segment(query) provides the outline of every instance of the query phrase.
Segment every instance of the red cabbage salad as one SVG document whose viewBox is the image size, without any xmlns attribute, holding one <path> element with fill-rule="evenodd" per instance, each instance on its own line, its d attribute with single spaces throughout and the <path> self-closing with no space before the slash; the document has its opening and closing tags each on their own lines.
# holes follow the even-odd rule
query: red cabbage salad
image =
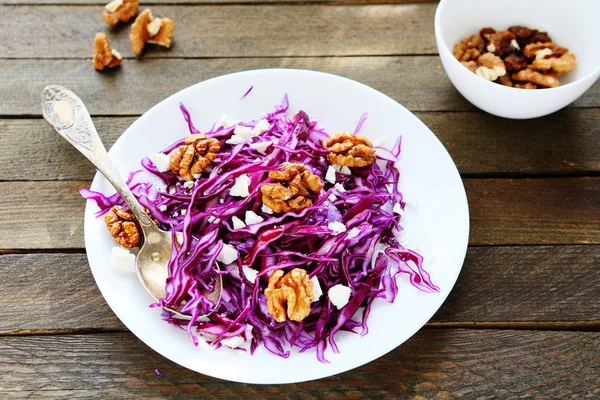
<svg viewBox="0 0 600 400">
<path fill-rule="evenodd" d="M 404 247 L 398 237 L 405 203 L 398 187 L 400 176 L 396 163 L 401 151 L 400 138 L 391 150 L 375 146 L 376 162 L 366 166 L 350 167 L 331 164 L 328 158 L 330 150 L 322 145 L 330 135 L 303 111 L 288 116 L 288 95 L 274 111 L 254 121 L 240 122 L 225 114 L 205 135 L 218 141 L 220 148 L 210 165 L 189 180 L 158 164 L 156 156 L 142 159 L 144 170 L 157 176 L 165 185 L 159 186 L 143 180 L 143 170 L 131 172 L 127 184 L 161 229 L 173 232 L 173 247 L 166 285 L 166 297 L 151 306 L 177 309 L 192 316 L 191 321 L 180 319 L 163 309 L 163 319 L 186 330 L 191 340 L 197 345 L 200 337 L 217 349 L 223 345 L 253 353 L 260 344 L 272 353 L 287 359 L 293 346 L 302 352 L 315 348 L 318 360 L 327 363 L 325 352 L 329 345 L 334 353 L 340 352 L 333 337 L 340 331 L 350 331 L 362 336 L 368 333 L 367 322 L 373 301 L 378 298 L 393 303 L 398 292 L 397 275 L 406 274 L 414 287 L 425 292 L 440 292 L 422 266 L 423 258 L 416 252 Z M 309 202 L 301 209 L 273 210 L 263 202 L 263 186 L 274 183 L 272 171 L 282 171 L 289 163 L 302 164 L 323 183 L 314 191 L 304 193 Z M 298 293 L 282 300 L 283 316 L 275 318 L 265 292 L 274 291 L 269 278 L 275 274 L 286 274 L 299 269 L 303 271 L 309 298 Z M 96 216 L 103 215 L 116 205 L 127 207 L 118 194 L 109 196 L 82 188 L 81 194 L 100 208 Z M 220 303 L 215 305 L 204 294 L 215 285 L 215 273 L 222 276 L 222 295 Z M 184 145 L 188 132 L 182 132 L 182 138 L 160 152 L 162 157 L 170 156 Z M 293 306 L 304 300 L 305 315 L 295 320 L 285 316 L 286 299 L 288 317 Z M 182 103 L 180 107 L 189 128 L 189 135 L 200 134 Z M 364 114 L 354 132 L 358 132 L 368 115 Z"/>
</svg>

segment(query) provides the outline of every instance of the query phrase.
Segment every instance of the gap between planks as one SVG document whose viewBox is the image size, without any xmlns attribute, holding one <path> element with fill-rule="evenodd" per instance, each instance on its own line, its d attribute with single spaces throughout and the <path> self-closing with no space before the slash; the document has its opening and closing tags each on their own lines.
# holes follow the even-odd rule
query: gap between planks
<svg viewBox="0 0 600 400">
<path fill-rule="evenodd" d="M 578 321 L 526 322 L 515 322 L 511 321 L 503 322 L 429 322 L 421 329 L 459 329 L 482 330 L 517 330 L 540 331 L 569 331 L 592 332 L 600 332 L 600 320 L 595 321 Z M 57 336 L 66 335 L 90 335 L 129 332 L 129 329 L 93 328 L 83 328 L 81 329 L 37 329 L 33 330 L 29 329 L 24 330 L 16 329 L 0 331 L 0 337 L 5 336 L 42 336 L 53 335 Z"/>
</svg>

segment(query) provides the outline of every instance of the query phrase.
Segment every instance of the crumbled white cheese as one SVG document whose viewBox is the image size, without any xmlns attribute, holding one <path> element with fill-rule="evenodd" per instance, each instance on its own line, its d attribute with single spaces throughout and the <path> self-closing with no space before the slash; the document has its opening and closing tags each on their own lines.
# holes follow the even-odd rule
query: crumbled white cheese
<svg viewBox="0 0 600 400">
<path fill-rule="evenodd" d="M 325 177 L 325 180 L 333 184 L 337 183 L 336 182 L 336 169 L 332 166 L 330 165 L 327 170 Z"/>
<path fill-rule="evenodd" d="M 180 213 L 181 213 L 182 216 L 185 216 L 187 211 L 186 209 L 182 209 Z"/>
<path fill-rule="evenodd" d="M 270 129 L 270 125 L 268 121 L 264 119 L 261 119 L 251 131 L 251 135 L 253 136 L 257 136 L 262 134 Z"/>
<path fill-rule="evenodd" d="M 115 49 L 111 49 L 111 54 L 116 58 L 119 60 L 122 60 L 122 55 Z"/>
<path fill-rule="evenodd" d="M 261 209 L 261 211 L 267 214 L 273 214 L 273 210 L 264 204 L 262 204 Z"/>
<path fill-rule="evenodd" d="M 396 202 L 393 208 L 393 212 L 400 215 L 403 215 L 403 209 L 402 209 L 400 204 Z"/>
<path fill-rule="evenodd" d="M 258 271 L 248 266 L 243 265 L 242 268 L 243 273 L 247 279 L 247 280 L 251 282 L 255 282 L 257 277 Z"/>
<path fill-rule="evenodd" d="M 198 180 L 201 176 L 200 172 L 199 174 L 194 174 L 193 177 L 194 179 Z"/>
<path fill-rule="evenodd" d="M 323 292 L 317 277 L 315 276 L 311 278 L 311 282 L 313 283 L 313 292 L 314 298 L 313 302 L 318 301 L 321 296 L 322 296 Z"/>
<path fill-rule="evenodd" d="M 172 216 L 175 217 L 179 216 L 179 211 L 178 213 L 177 211 L 173 213 Z"/>
<path fill-rule="evenodd" d="M 156 17 L 148 24 L 147 25 L 147 30 L 149 34 L 150 37 L 154 37 L 159 32 L 161 25 L 162 21 L 161 18 Z"/>
<path fill-rule="evenodd" d="M 352 173 L 349 167 L 345 166 L 342 166 L 339 171 L 342 174 L 349 175 L 353 174 Z"/>
<path fill-rule="evenodd" d="M 167 154 L 157 153 L 159 154 L 154 154 L 149 156 L 150 161 L 152 162 L 159 172 L 165 172 L 170 170 L 170 158 Z"/>
<path fill-rule="evenodd" d="M 233 228 L 236 229 L 241 229 L 246 227 L 246 224 L 240 219 L 236 216 L 233 216 L 232 218 Z"/>
<path fill-rule="evenodd" d="M 332 202 L 334 202 L 338 200 L 338 198 L 334 195 L 336 194 L 332 193 L 328 196 L 328 200 Z"/>
<path fill-rule="evenodd" d="M 184 188 L 189 189 L 193 187 L 194 185 L 194 181 L 186 181 L 183 185 Z"/>
<path fill-rule="evenodd" d="M 215 219 L 216 218 L 212 215 L 210 215 L 207 217 L 207 221 L 210 223 L 212 223 Z"/>
<path fill-rule="evenodd" d="M 245 222 L 247 226 L 260 223 L 264 221 L 264 218 L 263 218 L 255 213 L 254 211 L 248 210 L 245 214 Z"/>
<path fill-rule="evenodd" d="M 346 191 L 346 189 L 339 183 L 337 183 L 333 186 L 341 193 L 345 193 Z"/>
<path fill-rule="evenodd" d="M 222 199 L 219 199 L 220 204 L 222 204 L 226 201 L 225 200 L 221 198 Z"/>
<path fill-rule="evenodd" d="M 244 198 L 249 196 L 249 185 L 251 181 L 250 177 L 244 174 L 240 176 L 235 179 L 235 183 L 230 190 L 230 195 L 238 197 L 245 197 Z"/>
<path fill-rule="evenodd" d="M 234 246 L 228 244 L 224 244 L 222 249 L 217 257 L 217 261 L 221 262 L 226 265 L 230 264 L 237 260 L 238 256 L 238 252 Z"/>
<path fill-rule="evenodd" d="M 250 147 L 256 150 L 261 154 L 265 155 L 266 154 L 266 150 L 272 143 L 272 141 L 264 141 L 266 142 L 262 142 L 254 143 L 250 144 Z"/>
<path fill-rule="evenodd" d="M 328 229 L 334 231 L 334 235 L 336 235 L 342 233 L 346 231 L 346 227 L 343 223 L 339 222 L 331 222 L 329 223 L 328 224 Z"/>
<path fill-rule="evenodd" d="M 233 337 L 227 338 L 225 338 L 221 340 L 221 344 L 233 349 L 240 347 L 241 345 L 245 343 L 245 342 L 244 338 L 240 335 L 238 335 Z"/>
<path fill-rule="evenodd" d="M 184 236 L 183 232 L 181 232 L 177 231 L 176 233 L 175 231 L 176 241 L 180 244 L 184 243 L 183 242 Z"/>
<path fill-rule="evenodd" d="M 517 39 L 512 39 L 510 43 L 510 47 L 512 47 L 517 50 L 520 50 L 520 47 L 517 41 L 515 40 Z"/>
<path fill-rule="evenodd" d="M 341 309 L 348 303 L 351 292 L 350 288 L 342 284 L 338 284 L 329 289 L 328 294 L 329 298 L 331 302 L 337 309 Z"/>
<path fill-rule="evenodd" d="M 105 5 L 105 8 L 108 12 L 113 13 L 123 4 L 123 0 L 114 0 Z"/>
<path fill-rule="evenodd" d="M 226 141 L 226 143 L 231 144 L 237 144 L 245 142 L 250 140 L 251 138 L 251 133 L 252 129 L 248 127 L 240 125 L 237 125 L 234 130 L 234 134 L 231 138 Z"/>
<path fill-rule="evenodd" d="M 228 128 L 235 125 L 239 122 L 229 115 L 225 114 L 223 114 L 220 118 L 220 122 L 223 128 Z"/>
<path fill-rule="evenodd" d="M 116 246 L 112 249 L 109 261 L 110 265 L 114 268 L 122 271 L 131 272 L 135 272 L 136 268 L 135 265 L 136 258 L 134 254 L 127 250 L 119 246 Z"/>
<path fill-rule="evenodd" d="M 356 237 L 360 234 L 360 229 L 356 228 L 351 228 L 348 232 L 346 236 L 346 239 L 352 239 Z"/>
<path fill-rule="evenodd" d="M 161 212 L 165 212 L 167 209 L 167 205 L 161 205 L 158 207 Z"/>
</svg>

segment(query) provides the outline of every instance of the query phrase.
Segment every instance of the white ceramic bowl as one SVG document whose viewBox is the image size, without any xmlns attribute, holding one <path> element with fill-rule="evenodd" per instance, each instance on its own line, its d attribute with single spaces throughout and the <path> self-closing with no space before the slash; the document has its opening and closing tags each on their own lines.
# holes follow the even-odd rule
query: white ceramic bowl
<svg viewBox="0 0 600 400">
<path fill-rule="evenodd" d="M 522 119 L 540 117 L 559 110 L 574 101 L 593 85 L 600 75 L 600 45 L 598 41 L 600 37 L 600 0 L 497 0 L 493 1 L 471 0 L 441 0 L 435 16 L 435 30 L 437 46 L 443 66 L 451 81 L 461 94 L 474 105 L 492 114 L 507 118 Z M 452 49 L 461 39 L 477 33 L 484 27 L 492 27 L 497 30 L 504 30 L 513 25 L 520 25 L 545 30 L 558 45 L 569 48 L 577 57 L 577 65 L 575 69 L 560 77 L 561 87 L 539 90 L 528 90 L 506 87 L 486 80 L 474 74 L 466 68 L 453 56 Z"/>
</svg>

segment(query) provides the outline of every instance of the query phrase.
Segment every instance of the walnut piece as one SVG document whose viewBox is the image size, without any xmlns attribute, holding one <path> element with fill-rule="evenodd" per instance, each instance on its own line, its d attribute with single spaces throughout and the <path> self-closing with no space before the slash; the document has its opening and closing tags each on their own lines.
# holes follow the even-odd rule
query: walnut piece
<svg viewBox="0 0 600 400">
<path fill-rule="evenodd" d="M 499 77 L 499 83 L 505 86 L 511 87 L 515 87 L 514 86 L 509 74 L 505 74 L 505 75 Z"/>
<path fill-rule="evenodd" d="M 140 231 L 137 221 L 133 214 L 129 211 L 120 206 L 114 206 L 104 215 L 104 220 L 108 229 L 119 245 L 128 248 L 132 248 L 138 246 L 141 240 Z"/>
<path fill-rule="evenodd" d="M 476 35 L 473 35 L 469 37 L 464 39 L 459 43 L 455 45 L 453 52 L 454 56 L 460 61 L 468 61 L 477 59 L 480 55 L 483 49 L 483 42 L 482 38 Z"/>
<path fill-rule="evenodd" d="M 517 50 L 511 45 L 512 41 L 516 38 L 512 32 L 508 31 L 499 31 L 494 33 L 490 37 L 490 44 L 493 45 L 493 53 L 497 56 L 501 57 L 505 57 Z"/>
<path fill-rule="evenodd" d="M 349 167 L 363 167 L 371 165 L 375 162 L 376 158 L 371 142 L 365 137 L 359 134 L 353 134 L 346 132 L 338 132 L 323 141 L 323 147 L 331 152 L 327 156 L 330 163 Z"/>
<path fill-rule="evenodd" d="M 268 176 L 277 183 L 267 183 L 261 187 L 262 200 L 263 204 L 270 208 L 275 213 L 283 213 L 291 211 L 297 212 L 307 207 L 312 206 L 312 194 L 317 193 L 324 187 L 323 183 L 319 177 L 311 173 L 305 165 L 298 163 L 284 163 L 282 170 L 271 171 Z"/>
<path fill-rule="evenodd" d="M 286 274 L 281 270 L 274 271 L 270 277 L 268 287 L 264 292 L 267 299 L 268 311 L 274 318 L 278 322 L 284 322 L 287 316 L 290 320 L 299 322 L 303 320 L 310 314 L 311 304 L 314 300 L 313 287 L 313 282 L 309 279 L 308 274 L 304 269 L 296 268 Z"/>
<path fill-rule="evenodd" d="M 506 67 L 507 71 L 518 71 L 527 68 L 528 64 L 527 59 L 522 55 L 516 53 L 512 53 L 507 56 L 503 60 Z"/>
<path fill-rule="evenodd" d="M 146 43 L 157 44 L 166 47 L 170 47 L 171 45 L 174 28 L 174 24 L 172 20 L 168 18 L 153 18 L 150 9 L 145 9 L 135 20 L 131 27 L 130 38 L 130 42 L 133 50 L 136 55 L 141 55 Z"/>
<path fill-rule="evenodd" d="M 576 59 L 573 53 L 568 52 L 559 57 L 543 58 L 538 59 L 537 56 L 531 65 L 533 69 L 544 72 L 549 71 L 559 76 L 563 74 L 567 73 L 573 69 L 576 65 Z M 537 53 L 545 51 L 541 50 Z"/>
<path fill-rule="evenodd" d="M 478 65 L 476 61 L 470 60 L 472 61 L 461 61 L 461 65 L 462 64 L 470 70 L 471 72 L 476 73 L 476 69 L 478 68 Z"/>
<path fill-rule="evenodd" d="M 209 138 L 203 133 L 191 135 L 185 139 L 184 145 L 182 145 L 172 153 L 170 160 L 170 167 L 171 171 L 181 176 L 187 181 L 194 181 L 194 176 L 199 174 L 215 160 L 216 154 L 221 148 L 220 143 L 217 139 Z"/>
<path fill-rule="evenodd" d="M 550 54 L 546 53 L 545 56 L 554 56 L 559 57 L 567 53 L 568 53 L 568 49 L 557 45 L 555 43 L 549 42 L 543 43 L 540 42 L 536 43 L 529 44 L 523 49 L 523 53 L 526 57 L 531 58 L 537 57 L 538 51 L 548 49 L 552 51 Z"/>
<path fill-rule="evenodd" d="M 479 57 L 477 61 L 480 66 L 476 69 L 475 73 L 479 76 L 490 81 L 494 81 L 500 77 L 506 75 L 506 68 L 504 63 L 501 58 L 497 56 L 489 52 Z"/>
<path fill-rule="evenodd" d="M 111 68 L 120 65 L 122 61 L 122 56 L 117 50 L 111 49 L 107 38 L 104 33 L 99 33 L 95 35 L 94 44 L 94 53 L 92 58 L 93 62 L 94 68 L 100 71 L 106 67 Z"/>
<path fill-rule="evenodd" d="M 529 82 L 538 86 L 549 88 L 557 87 L 559 85 L 559 81 L 555 75 L 548 73 L 541 73 L 530 68 L 528 68 L 512 74 L 513 81 L 525 82 Z M 521 87 L 517 86 L 515 83 L 515 87 Z"/>
<path fill-rule="evenodd" d="M 105 10 L 102 15 L 103 20 L 109 25 L 117 25 L 120 21 L 127 22 L 136 15 L 138 10 L 139 4 L 139 0 L 113 0 L 105 6 Z"/>
<path fill-rule="evenodd" d="M 534 84 L 530 82 L 528 82 L 524 84 L 518 83 L 514 85 L 515 88 L 528 89 L 537 89 L 537 85 Z"/>
</svg>

